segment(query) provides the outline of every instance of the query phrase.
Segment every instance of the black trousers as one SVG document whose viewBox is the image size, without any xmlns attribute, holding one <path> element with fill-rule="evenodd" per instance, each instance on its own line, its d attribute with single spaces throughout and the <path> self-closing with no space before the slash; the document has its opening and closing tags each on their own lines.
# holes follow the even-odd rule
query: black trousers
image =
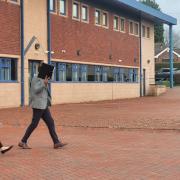
<svg viewBox="0 0 180 180">
<path fill-rule="evenodd" d="M 48 108 L 44 110 L 38 109 L 33 109 L 33 116 L 31 124 L 29 125 L 27 129 L 23 138 L 22 137 L 22 142 L 27 143 L 27 141 L 31 134 L 38 125 L 41 118 L 43 119 L 47 126 L 52 139 L 54 144 L 58 143 L 60 142 L 56 133 L 54 121 Z"/>
</svg>

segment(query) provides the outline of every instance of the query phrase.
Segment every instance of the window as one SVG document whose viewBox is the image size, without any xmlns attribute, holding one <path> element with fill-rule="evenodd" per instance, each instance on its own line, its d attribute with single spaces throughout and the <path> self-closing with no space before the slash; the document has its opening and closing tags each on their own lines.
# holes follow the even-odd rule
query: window
<svg viewBox="0 0 180 180">
<path fill-rule="evenodd" d="M 118 82 L 119 80 L 119 68 L 115 68 L 113 69 L 114 73 L 113 81 Z"/>
<path fill-rule="evenodd" d="M 66 64 L 66 81 L 72 81 L 72 64 Z"/>
<path fill-rule="evenodd" d="M 50 0 L 50 10 L 51 12 L 55 12 L 56 9 L 55 0 Z"/>
<path fill-rule="evenodd" d="M 124 68 L 120 68 L 119 71 L 119 80 L 120 82 L 124 82 Z"/>
<path fill-rule="evenodd" d="M 87 22 L 89 21 L 88 8 L 86 5 L 82 5 L 81 10 L 81 20 Z"/>
<path fill-rule="evenodd" d="M 147 38 L 150 38 L 150 27 L 147 27 Z"/>
<path fill-rule="evenodd" d="M 73 18 L 75 19 L 79 19 L 80 17 L 79 4 L 78 2 L 73 2 Z"/>
<path fill-rule="evenodd" d="M 0 58 L 0 81 L 13 81 L 17 80 L 17 61 L 16 59 L 6 58 Z"/>
<path fill-rule="evenodd" d="M 112 67 L 108 67 L 108 82 L 112 82 L 113 80 L 113 68 Z"/>
<path fill-rule="evenodd" d="M 144 24 L 142 27 L 142 37 L 145 37 L 146 35 L 146 30 Z"/>
<path fill-rule="evenodd" d="M 125 32 L 125 20 L 126 19 L 122 18 L 120 20 L 120 30 L 121 32 Z"/>
<path fill-rule="evenodd" d="M 85 82 L 87 81 L 87 65 L 81 65 L 80 67 L 81 71 L 80 76 L 80 81 Z"/>
<path fill-rule="evenodd" d="M 95 70 L 94 65 L 88 65 L 88 81 L 95 81 Z"/>
<path fill-rule="evenodd" d="M 114 23 L 113 27 L 115 31 L 116 29 L 118 32 L 119 28 L 119 17 L 118 16 L 114 16 L 114 22 L 113 25 Z"/>
<path fill-rule="evenodd" d="M 101 25 L 101 15 L 100 10 L 96 10 L 95 13 L 95 24 L 97 25 Z"/>
<path fill-rule="evenodd" d="M 138 69 L 133 69 L 133 82 L 138 82 Z"/>
<path fill-rule="evenodd" d="M 102 81 L 102 73 L 101 66 L 95 66 L 95 81 L 98 82 Z"/>
<path fill-rule="evenodd" d="M 59 12 L 60 14 L 65 16 L 66 14 L 67 16 L 67 8 L 66 10 L 67 6 L 67 1 L 65 0 L 59 0 Z"/>
<path fill-rule="evenodd" d="M 124 68 L 124 82 L 129 82 L 130 81 L 129 72 L 128 68 Z"/>
<path fill-rule="evenodd" d="M 64 63 L 58 63 L 58 76 L 57 80 L 60 81 L 64 82 L 65 80 L 66 82 L 66 64 Z M 57 72 L 57 71 L 56 70 L 56 72 Z"/>
<path fill-rule="evenodd" d="M 108 73 L 108 68 L 107 67 L 103 67 L 102 72 L 103 70 L 102 77 L 103 82 L 107 82 L 108 80 L 107 71 Z"/>
<path fill-rule="evenodd" d="M 134 33 L 133 22 L 131 20 L 129 23 L 129 33 L 132 34 Z"/>
<path fill-rule="evenodd" d="M 102 26 L 103 26 L 107 27 L 108 25 L 108 13 L 104 12 L 103 11 L 102 18 Z"/>
<path fill-rule="evenodd" d="M 134 23 L 134 35 L 138 36 L 139 34 L 139 24 L 138 23 Z"/>
<path fill-rule="evenodd" d="M 73 64 L 72 67 L 72 81 L 79 81 L 79 65 L 77 64 Z"/>
<path fill-rule="evenodd" d="M 129 82 L 133 82 L 133 69 L 128 69 L 129 73 Z"/>
<path fill-rule="evenodd" d="M 57 81 L 57 73 L 58 75 L 57 71 L 58 67 L 55 67 L 59 64 L 55 62 L 51 62 L 51 63 L 54 67 L 54 70 L 52 76 L 52 81 Z"/>
</svg>

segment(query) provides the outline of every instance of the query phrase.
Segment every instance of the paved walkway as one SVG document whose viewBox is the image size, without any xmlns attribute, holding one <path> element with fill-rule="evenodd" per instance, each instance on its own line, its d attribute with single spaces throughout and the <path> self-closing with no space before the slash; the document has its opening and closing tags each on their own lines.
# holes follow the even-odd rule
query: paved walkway
<svg viewBox="0 0 180 180">
<path fill-rule="evenodd" d="M 28 150 L 21 150 L 16 146 L 24 132 L 25 126 L 31 119 L 31 108 L 18 108 L 4 109 L 0 110 L 0 137 L 2 142 L 15 145 L 11 152 L 4 155 L 0 155 L 0 180 L 92 180 L 90 179 L 121 180 L 176 180 L 180 180 L 180 92 L 180 88 L 176 88 L 159 97 L 149 97 L 136 99 L 109 101 L 94 103 L 72 104 L 52 106 L 52 113 L 55 118 L 56 125 L 62 125 L 57 127 L 57 131 L 61 136 L 62 140 L 69 143 L 64 149 L 54 150 L 49 136 L 48 131 L 43 122 L 40 122 L 40 125 L 32 135 L 29 142 L 30 146 L 34 149 Z M 98 127 L 96 128 L 83 128 L 85 127 Z M 110 128 L 102 128 L 104 127 L 112 127 Z"/>
<path fill-rule="evenodd" d="M 143 128 L 154 129 L 180 129 L 180 87 L 168 91 L 168 93 L 158 97 L 149 97 L 130 99 L 112 101 L 96 102 L 77 104 L 72 104 L 56 105 L 51 108 L 52 114 L 54 118 L 57 125 L 65 126 L 82 127 L 94 127 L 125 128 L 138 128 L 145 129 Z M 28 124 L 31 120 L 31 109 L 27 107 L 23 108 L 0 109 L 0 123 L 7 125 L 12 125 L 19 126 Z"/>
<path fill-rule="evenodd" d="M 33 149 L 29 150 L 22 150 L 15 146 L 11 151 L 4 155 L 0 155 L 0 180 L 89 180 L 94 179 L 98 180 L 102 179 L 107 180 L 164 180 L 180 180 L 180 133 L 177 131 L 171 131 L 167 130 L 163 131 L 143 130 L 128 130 L 87 128 L 62 128 L 58 127 L 58 131 L 64 141 L 70 143 L 64 149 L 54 150 L 51 143 L 47 129 L 41 126 L 33 133 L 29 143 Z M 0 129 L 0 136 L 3 142 L 14 144 L 16 145 L 24 131 L 24 128 L 16 127 L 4 127 Z"/>
</svg>

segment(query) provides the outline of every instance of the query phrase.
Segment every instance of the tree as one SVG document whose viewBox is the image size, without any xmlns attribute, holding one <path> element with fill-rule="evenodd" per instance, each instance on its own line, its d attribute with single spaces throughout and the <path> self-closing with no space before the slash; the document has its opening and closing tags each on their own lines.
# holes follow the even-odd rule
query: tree
<svg viewBox="0 0 180 180">
<path fill-rule="evenodd" d="M 154 28 L 155 32 L 155 43 L 160 43 L 164 44 L 164 29 L 163 24 L 155 24 Z M 157 10 L 161 11 L 160 7 L 159 6 L 156 2 L 155 0 L 140 0 L 140 2 L 149 6 Z"/>
<path fill-rule="evenodd" d="M 179 32 L 173 32 L 173 47 L 176 48 L 180 48 L 180 36 Z M 166 47 L 169 47 L 169 32 L 166 28 L 164 35 L 165 33 L 165 38 L 164 42 Z"/>
</svg>

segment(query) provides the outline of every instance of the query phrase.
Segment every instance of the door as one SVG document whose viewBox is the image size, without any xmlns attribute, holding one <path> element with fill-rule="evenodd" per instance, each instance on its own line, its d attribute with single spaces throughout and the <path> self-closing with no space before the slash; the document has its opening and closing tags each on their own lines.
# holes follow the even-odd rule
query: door
<svg viewBox="0 0 180 180">
<path fill-rule="evenodd" d="M 143 96 L 146 96 L 146 71 L 147 70 L 143 69 Z"/>
</svg>

